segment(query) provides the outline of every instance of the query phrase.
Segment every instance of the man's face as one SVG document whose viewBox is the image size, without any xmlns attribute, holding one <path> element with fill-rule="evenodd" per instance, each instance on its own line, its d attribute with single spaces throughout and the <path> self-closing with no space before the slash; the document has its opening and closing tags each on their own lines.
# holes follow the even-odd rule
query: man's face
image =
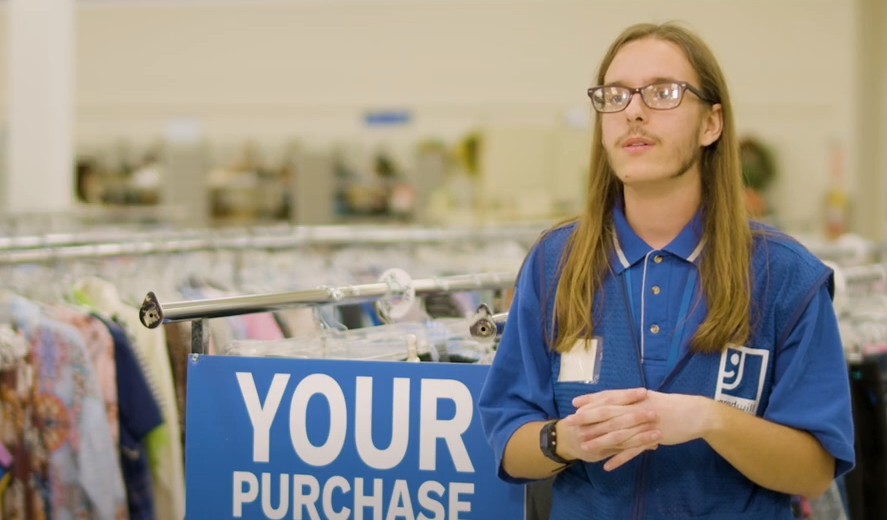
<svg viewBox="0 0 887 520">
<path fill-rule="evenodd" d="M 611 166 L 622 182 L 629 186 L 659 182 L 686 174 L 699 175 L 698 165 L 702 147 L 714 141 L 710 134 L 711 108 L 688 90 L 677 108 L 666 110 L 656 110 L 648 107 L 639 94 L 635 94 L 626 109 L 620 112 L 602 114 L 602 128 L 603 142 Z M 605 85 L 618 85 L 635 88 L 665 81 L 685 82 L 700 89 L 698 76 L 681 49 L 673 43 L 652 38 L 630 42 L 619 50 L 605 75 Z"/>
</svg>

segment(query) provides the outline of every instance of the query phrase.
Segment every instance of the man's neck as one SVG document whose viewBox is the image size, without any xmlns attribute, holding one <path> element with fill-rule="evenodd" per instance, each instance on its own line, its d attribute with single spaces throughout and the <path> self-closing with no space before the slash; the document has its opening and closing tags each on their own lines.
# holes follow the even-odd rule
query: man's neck
<svg viewBox="0 0 887 520">
<path fill-rule="evenodd" d="M 674 240 L 696 213 L 701 203 L 701 183 L 698 173 L 688 172 L 678 178 L 651 185 L 641 186 L 624 186 L 624 208 L 627 221 L 637 235 L 654 249 L 661 249 Z"/>
</svg>

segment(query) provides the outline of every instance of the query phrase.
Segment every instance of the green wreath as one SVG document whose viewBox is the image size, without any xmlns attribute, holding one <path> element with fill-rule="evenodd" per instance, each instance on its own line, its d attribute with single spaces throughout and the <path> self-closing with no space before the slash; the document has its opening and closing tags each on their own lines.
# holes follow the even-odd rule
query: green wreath
<svg viewBox="0 0 887 520">
<path fill-rule="evenodd" d="M 743 181 L 745 186 L 758 192 L 763 191 L 776 177 L 775 161 L 771 149 L 756 139 L 749 137 L 740 140 L 740 159 L 743 176 Z"/>
</svg>

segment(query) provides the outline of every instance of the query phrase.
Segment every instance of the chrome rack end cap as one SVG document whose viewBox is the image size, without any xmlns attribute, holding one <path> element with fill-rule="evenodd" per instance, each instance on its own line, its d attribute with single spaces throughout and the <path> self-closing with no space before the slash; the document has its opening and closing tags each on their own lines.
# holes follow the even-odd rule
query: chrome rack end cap
<svg viewBox="0 0 887 520">
<path fill-rule="evenodd" d="M 139 311 L 139 317 L 141 322 L 146 328 L 153 329 L 158 327 L 162 324 L 164 319 L 162 307 L 154 292 L 149 292 L 143 301 Z"/>
<path fill-rule="evenodd" d="M 485 319 L 480 319 L 470 324 L 469 329 L 469 333 L 473 339 L 484 340 L 494 339 L 497 333 L 497 328 L 495 324 L 492 320 L 484 318 Z"/>
<path fill-rule="evenodd" d="M 480 303 L 476 310 L 474 315 L 472 319 L 475 320 L 485 319 L 492 318 L 493 314 L 491 308 L 485 303 Z"/>
</svg>

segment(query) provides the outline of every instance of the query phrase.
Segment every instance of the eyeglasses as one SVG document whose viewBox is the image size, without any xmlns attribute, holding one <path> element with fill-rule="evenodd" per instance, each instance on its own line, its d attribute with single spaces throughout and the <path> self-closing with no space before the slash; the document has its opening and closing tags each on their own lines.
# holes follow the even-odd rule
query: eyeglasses
<svg viewBox="0 0 887 520">
<path fill-rule="evenodd" d="M 601 113 L 615 113 L 626 109 L 635 93 L 639 93 L 644 102 L 649 108 L 659 110 L 668 110 L 676 108 L 681 104 L 684 92 L 688 90 L 704 101 L 711 103 L 716 103 L 698 89 L 686 83 L 680 82 L 663 82 L 635 88 L 614 85 L 596 86 L 588 89 L 588 95 L 592 102 L 594 109 Z"/>
</svg>

